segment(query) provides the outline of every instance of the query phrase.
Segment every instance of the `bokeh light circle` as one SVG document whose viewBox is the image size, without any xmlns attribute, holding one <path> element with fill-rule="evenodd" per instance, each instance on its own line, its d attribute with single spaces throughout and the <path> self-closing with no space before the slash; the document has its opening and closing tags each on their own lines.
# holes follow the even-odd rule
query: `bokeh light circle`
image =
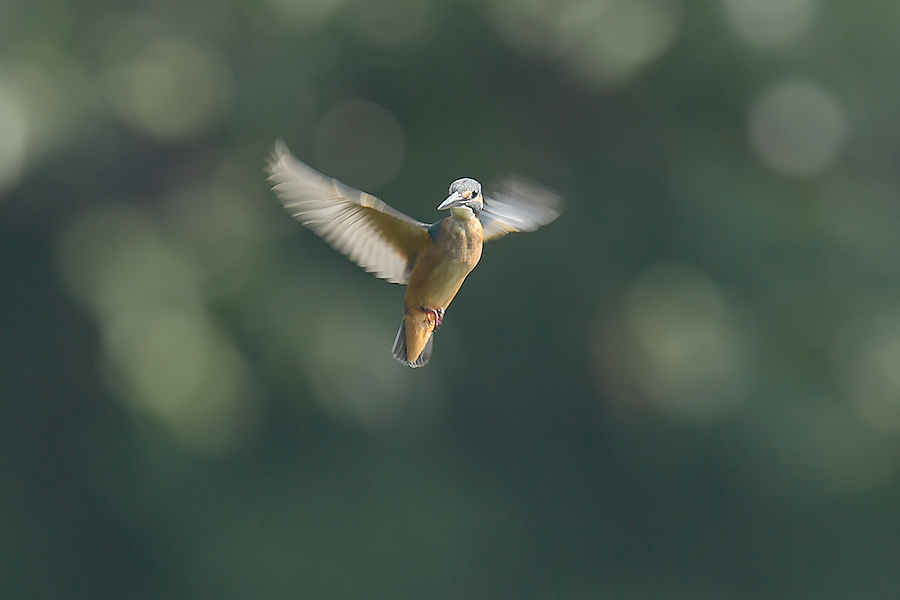
<svg viewBox="0 0 900 600">
<path fill-rule="evenodd" d="M 0 192 L 17 182 L 22 172 L 25 163 L 28 138 L 28 116 L 17 95 L 0 78 Z"/>
<path fill-rule="evenodd" d="M 749 135 L 752 146 L 761 159 L 774 170 L 785 175 L 801 178 L 814 176 L 824 171 L 836 160 L 843 146 L 846 128 L 844 115 L 833 95 L 813 84 L 801 81 L 790 81 L 778 85 L 764 93 L 750 111 L 749 126 Z"/>
<path fill-rule="evenodd" d="M 215 49 L 172 37 L 165 37 L 153 41 L 140 50 L 135 56 L 124 58 L 110 68 L 105 77 L 105 87 L 111 108 L 120 119 L 138 130 L 155 137 L 169 139 L 185 138 L 201 132 L 219 120 L 227 111 L 230 105 L 233 85 L 228 67 Z"/>
<path fill-rule="evenodd" d="M 399 173 L 405 157 L 406 139 L 400 124 L 391 112 L 376 104 L 360 100 L 354 100 L 337 105 L 322 116 L 314 128 L 313 137 L 313 150 L 316 167 L 321 171 L 353 185 L 368 189 L 377 188 L 389 182 Z"/>
<path fill-rule="evenodd" d="M 757 47 L 769 47 L 783 45 L 795 40 L 809 29 L 818 7 L 817 0 L 724 0 L 724 6 L 727 17 L 737 33 L 746 42 Z"/>
</svg>

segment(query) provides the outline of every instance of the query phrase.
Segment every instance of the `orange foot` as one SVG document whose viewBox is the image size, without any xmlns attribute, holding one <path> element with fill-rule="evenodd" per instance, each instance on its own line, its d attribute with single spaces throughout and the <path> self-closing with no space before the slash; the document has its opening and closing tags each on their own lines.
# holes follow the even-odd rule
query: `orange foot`
<svg viewBox="0 0 900 600">
<path fill-rule="evenodd" d="M 441 326 L 444 315 L 444 309 L 440 308 L 433 309 L 431 308 L 421 307 L 421 310 L 425 313 L 427 322 L 435 330 Z"/>
</svg>

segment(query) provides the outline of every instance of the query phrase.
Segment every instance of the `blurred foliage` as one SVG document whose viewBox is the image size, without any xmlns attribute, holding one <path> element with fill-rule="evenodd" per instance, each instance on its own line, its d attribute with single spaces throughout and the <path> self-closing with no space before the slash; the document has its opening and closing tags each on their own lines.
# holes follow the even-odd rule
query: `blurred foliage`
<svg viewBox="0 0 900 600">
<path fill-rule="evenodd" d="M 900 588 L 900 147 L 900 5 L 872 0 L 844 4 L 830 0 L 277 0 L 117 3 L 65 0 L 11 0 L 0 5 L 0 590 L 7 598 L 716 598 L 888 598 Z M 449 181 L 467 175 L 487 182 L 522 172 L 565 193 L 568 207 L 560 220 L 538 232 L 491 243 L 438 333 L 433 363 L 418 372 L 403 368 L 389 356 L 404 291 L 368 276 L 291 220 L 272 197 L 262 174 L 263 157 L 282 135 L 301 158 L 423 220 L 433 220 Z"/>
</svg>

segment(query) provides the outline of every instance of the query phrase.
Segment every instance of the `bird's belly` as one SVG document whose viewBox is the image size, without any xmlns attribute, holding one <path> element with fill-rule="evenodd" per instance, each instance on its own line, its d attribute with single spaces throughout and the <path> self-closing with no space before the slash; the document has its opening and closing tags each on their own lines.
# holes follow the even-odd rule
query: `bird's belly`
<svg viewBox="0 0 900 600">
<path fill-rule="evenodd" d="M 457 293 L 466 277 L 475 266 L 447 260 L 442 262 L 429 272 L 423 274 L 418 296 L 421 306 L 446 308 Z"/>
<path fill-rule="evenodd" d="M 481 249 L 479 244 L 478 248 L 461 253 L 448 251 L 436 245 L 419 258 L 410 276 L 405 302 L 409 308 L 429 307 L 446 309 L 460 288 L 467 275 L 474 269 L 480 259 Z"/>
</svg>

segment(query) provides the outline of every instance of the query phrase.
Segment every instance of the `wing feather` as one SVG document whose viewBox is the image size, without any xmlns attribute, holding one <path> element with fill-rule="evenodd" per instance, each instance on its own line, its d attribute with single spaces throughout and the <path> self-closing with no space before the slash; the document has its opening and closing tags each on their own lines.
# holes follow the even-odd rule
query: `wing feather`
<svg viewBox="0 0 900 600">
<path fill-rule="evenodd" d="M 410 265 L 427 244 L 428 226 L 392 208 L 378 198 L 345 185 L 316 171 L 293 156 L 282 140 L 278 140 L 268 163 L 269 179 L 278 198 L 289 213 L 335 248 L 369 272 L 392 283 L 407 283 Z"/>
<path fill-rule="evenodd" d="M 484 206 L 479 217 L 482 223 L 485 241 L 498 238 L 512 232 L 530 232 L 553 221 L 560 215 L 562 208 L 562 199 L 558 194 L 539 185 L 519 177 L 511 177 L 502 181 L 490 197 L 485 197 Z"/>
</svg>

